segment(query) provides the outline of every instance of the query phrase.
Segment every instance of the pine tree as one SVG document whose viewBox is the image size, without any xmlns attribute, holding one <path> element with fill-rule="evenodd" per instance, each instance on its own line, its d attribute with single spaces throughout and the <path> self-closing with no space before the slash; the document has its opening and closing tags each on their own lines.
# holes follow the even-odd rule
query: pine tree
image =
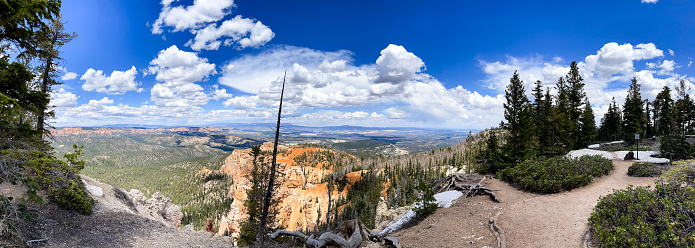
<svg viewBox="0 0 695 248">
<path fill-rule="evenodd" d="M 671 97 L 671 91 L 668 86 L 664 86 L 661 92 L 657 94 L 653 102 L 654 123 L 655 129 L 655 135 L 660 136 L 664 136 L 669 134 L 672 132 L 674 123 L 675 122 L 673 114 L 673 101 Z"/>
<path fill-rule="evenodd" d="M 533 90 L 534 101 L 533 106 L 534 113 L 533 120 L 535 135 L 536 153 L 540 155 L 545 155 L 548 149 L 552 144 L 548 121 L 547 121 L 549 112 L 552 105 L 552 98 L 549 93 L 549 90 L 544 94 L 542 82 L 539 80 L 535 83 L 535 87 Z"/>
<path fill-rule="evenodd" d="M 259 157 L 261 154 L 260 145 L 256 145 L 252 147 L 250 154 L 253 158 L 252 164 L 253 166 L 251 172 L 247 175 L 247 179 L 251 182 L 251 186 L 246 190 L 247 198 L 243 205 L 245 207 L 248 217 L 240 223 L 240 228 L 239 245 L 251 245 L 255 239 L 258 225 L 258 220 L 260 215 L 263 189 L 264 189 L 264 173 L 264 166 L 262 165 L 263 157 Z"/>
<path fill-rule="evenodd" d="M 597 133 L 597 129 L 595 123 L 595 117 L 590 103 L 587 97 L 585 100 L 585 105 L 580 120 L 580 133 L 581 131 L 579 147 L 583 148 L 587 146 L 593 142 Z"/>
<path fill-rule="evenodd" d="M 545 126 L 547 131 L 546 138 L 544 142 L 545 146 L 544 151 L 545 149 L 544 155 L 549 156 L 558 155 L 562 153 L 563 151 L 560 138 L 562 135 L 562 127 L 561 122 L 565 119 L 564 115 L 560 115 L 558 106 L 553 106 L 553 98 L 550 92 L 550 88 L 546 88 L 545 95 L 543 103 L 543 108 L 546 113 L 545 120 Z"/>
<path fill-rule="evenodd" d="M 583 79 L 580 75 L 576 61 L 573 61 L 570 66 L 570 70 L 565 77 L 565 82 L 562 97 L 565 97 L 562 104 L 567 104 L 562 109 L 568 120 L 565 126 L 566 136 L 568 140 L 567 145 L 569 150 L 577 148 L 583 145 L 581 140 L 580 121 L 583 111 L 583 101 L 586 97 L 586 93 L 584 91 L 584 86 Z"/>
<path fill-rule="evenodd" d="M 35 58 L 40 50 L 39 46 L 41 42 L 41 36 L 37 33 L 51 29 L 46 20 L 53 20 L 59 15 L 60 11 L 61 2 L 56 0 L 29 1 L 23 0 L 6 0 L 0 2 L 0 46 L 1 54 L 7 54 L 3 51 L 12 44 L 19 49 L 18 59 L 27 62 Z"/>
<path fill-rule="evenodd" d="M 39 36 L 41 37 L 39 57 L 42 64 L 37 68 L 41 75 L 40 89 L 43 94 L 48 95 L 51 90 L 51 86 L 63 84 L 57 80 L 57 66 L 56 66 L 61 59 L 59 51 L 58 51 L 62 46 L 71 41 L 78 36 L 74 33 L 66 33 L 64 29 L 64 24 L 65 24 L 60 15 L 51 21 L 50 29 L 39 31 Z M 49 111 L 44 107 L 38 115 L 36 128 L 42 132 L 46 126 L 45 119 L 54 115 L 53 111 Z"/>
<path fill-rule="evenodd" d="M 569 94 L 570 90 L 568 85 L 563 77 L 560 77 L 556 85 L 558 92 L 556 100 L 556 104 L 554 108 L 554 112 L 552 114 L 553 124 L 553 149 L 557 152 L 561 151 L 564 153 L 567 148 L 571 148 L 573 145 L 571 142 L 570 137 L 572 129 L 572 121 L 570 117 L 570 109 Z"/>
<path fill-rule="evenodd" d="M 664 127 L 662 138 L 660 140 L 660 151 L 661 155 L 667 157 L 672 160 L 675 159 L 686 159 L 691 157 L 693 146 L 687 142 L 685 136 L 689 131 L 693 116 L 693 104 L 687 91 L 690 89 L 686 87 L 684 79 L 680 83 L 676 88 L 677 98 L 674 104 L 670 97 L 670 91 L 666 91 L 667 87 L 660 95 L 669 93 L 667 98 L 662 101 L 663 106 L 661 106 L 662 112 L 660 117 L 663 123 L 668 123 L 668 130 Z"/>
<path fill-rule="evenodd" d="M 643 133 L 642 126 L 643 128 L 644 115 L 643 100 L 641 99 L 640 88 L 640 84 L 637 83 L 637 78 L 633 76 L 623 108 L 623 125 L 624 137 L 625 141 L 629 144 L 633 144 L 635 142 L 634 135 Z"/>
<path fill-rule="evenodd" d="M 619 107 L 615 101 L 614 97 L 609 105 L 609 108 L 602 119 L 601 124 L 599 130 L 599 138 L 605 141 L 614 141 L 622 138 L 622 117 L 620 112 Z"/>
<path fill-rule="evenodd" d="M 515 71 L 505 92 L 506 103 L 503 105 L 505 109 L 504 115 L 506 122 L 503 127 L 508 131 L 508 137 L 504 150 L 507 155 L 508 162 L 516 162 L 524 160 L 531 156 L 530 143 L 532 139 L 532 112 L 529 101 L 525 93 L 523 82 L 519 77 L 518 73 Z"/>
<path fill-rule="evenodd" d="M 685 80 L 681 80 L 679 84 L 676 88 L 677 96 L 678 97 L 675 103 L 675 107 L 674 118 L 678 128 L 677 130 L 684 138 L 686 134 L 693 134 L 693 120 L 695 117 L 695 104 L 688 93 L 688 91 L 691 89 L 685 85 Z"/>
<path fill-rule="evenodd" d="M 650 115 L 652 112 L 650 107 L 651 103 L 647 100 L 645 100 L 645 137 L 654 137 L 654 127 L 651 116 Z"/>
<path fill-rule="evenodd" d="M 502 169 L 503 165 L 502 156 L 500 152 L 499 144 L 499 140 L 494 131 L 490 131 L 490 135 L 486 141 L 486 147 L 477 157 L 478 163 L 481 164 L 481 168 L 478 172 L 485 173 L 496 173 L 500 169 Z"/>
</svg>

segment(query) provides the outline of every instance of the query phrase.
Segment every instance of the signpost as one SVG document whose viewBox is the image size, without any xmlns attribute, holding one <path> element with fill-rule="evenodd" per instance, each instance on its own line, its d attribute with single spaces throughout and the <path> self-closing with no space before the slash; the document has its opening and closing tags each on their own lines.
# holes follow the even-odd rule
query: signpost
<svg viewBox="0 0 695 248">
<path fill-rule="evenodd" d="M 636 157 L 639 161 L 639 145 L 640 135 L 639 133 L 635 133 L 635 138 L 637 141 Z"/>
</svg>

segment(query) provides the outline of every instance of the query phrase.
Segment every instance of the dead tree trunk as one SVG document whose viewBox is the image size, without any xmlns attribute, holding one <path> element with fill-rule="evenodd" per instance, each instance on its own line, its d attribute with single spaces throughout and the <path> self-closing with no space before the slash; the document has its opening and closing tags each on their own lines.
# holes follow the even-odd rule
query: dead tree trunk
<svg viewBox="0 0 695 248">
<path fill-rule="evenodd" d="M 297 238 L 308 246 L 311 247 L 322 247 L 333 246 L 343 248 L 355 248 L 360 246 L 364 240 L 368 240 L 380 242 L 377 235 L 372 234 L 369 230 L 359 219 L 345 221 L 340 223 L 337 228 L 330 232 L 324 232 L 317 239 L 312 236 L 308 236 L 300 232 L 296 231 L 293 232 L 285 230 L 280 230 L 268 235 L 272 240 L 280 236 L 292 236 Z M 395 248 L 398 243 L 398 239 L 392 238 L 388 240 Z"/>
<path fill-rule="evenodd" d="M 327 184 L 328 202 L 328 206 L 326 218 L 326 224 L 327 228 L 330 228 L 331 218 L 331 204 L 332 206 L 331 192 L 333 188 L 332 178 Z"/>
<path fill-rule="evenodd" d="M 281 115 L 282 107 L 282 103 L 284 95 L 285 82 L 286 76 L 286 71 L 285 73 L 282 88 L 278 113 L 277 123 L 275 133 L 275 137 L 273 151 L 272 161 L 268 184 L 263 201 L 262 207 L 262 211 L 259 222 L 258 231 L 256 237 L 256 241 L 258 245 L 262 246 L 265 236 L 264 234 L 266 225 L 267 217 L 272 196 L 276 173 L 277 153 L 279 140 Z"/>
<path fill-rule="evenodd" d="M 454 173 L 438 181 L 434 184 L 433 189 L 436 193 L 447 191 L 452 189 L 460 191 L 464 194 L 463 199 L 473 195 L 486 194 L 490 196 L 492 200 L 496 202 L 500 202 L 498 196 L 494 193 L 492 189 L 484 187 L 480 184 L 487 178 L 484 176 L 481 178 L 475 175 L 467 174 L 462 174 Z"/>
</svg>

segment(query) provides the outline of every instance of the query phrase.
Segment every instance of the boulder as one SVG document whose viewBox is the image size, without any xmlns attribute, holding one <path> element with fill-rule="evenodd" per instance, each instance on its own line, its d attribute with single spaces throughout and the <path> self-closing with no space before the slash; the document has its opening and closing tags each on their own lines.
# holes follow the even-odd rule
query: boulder
<svg viewBox="0 0 695 248">
<path fill-rule="evenodd" d="M 183 213 L 181 210 L 180 206 L 173 204 L 167 204 L 164 210 L 164 214 L 163 215 L 164 219 L 168 222 L 174 227 L 178 227 L 181 225 L 181 221 L 183 217 Z"/>
<path fill-rule="evenodd" d="M 623 160 L 634 160 L 635 158 L 635 154 L 631 151 L 629 151 L 625 156 Z"/>
<path fill-rule="evenodd" d="M 128 193 L 133 200 L 136 207 L 147 213 L 151 218 L 162 221 L 166 224 L 172 227 L 177 228 L 181 225 L 181 221 L 183 217 L 183 213 L 181 210 L 180 206 L 176 205 L 168 198 L 159 192 L 154 193 L 150 199 L 147 199 L 138 189 L 130 189 L 132 190 Z"/>
<path fill-rule="evenodd" d="M 131 189 L 129 193 L 131 197 L 135 202 L 141 204 L 139 205 L 144 205 L 147 199 L 144 195 L 143 193 L 136 189 Z"/>
<path fill-rule="evenodd" d="M 83 178 L 82 182 L 83 181 L 86 187 L 90 194 L 94 195 L 92 196 L 103 197 L 104 195 L 103 190 L 101 187 L 95 186 L 88 184 Z"/>
</svg>

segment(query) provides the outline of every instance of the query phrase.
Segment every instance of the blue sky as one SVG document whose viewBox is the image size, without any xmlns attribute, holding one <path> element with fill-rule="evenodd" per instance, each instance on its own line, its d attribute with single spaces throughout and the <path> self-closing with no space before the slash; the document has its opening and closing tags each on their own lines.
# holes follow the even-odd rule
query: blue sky
<svg viewBox="0 0 695 248">
<path fill-rule="evenodd" d="M 242 123 L 271 122 L 276 113 L 283 73 L 288 71 L 284 113 L 286 123 L 314 126 L 346 125 L 435 127 L 440 128 L 477 129 L 495 126 L 503 119 L 504 88 L 515 69 L 519 71 L 529 90 L 533 82 L 541 79 L 546 86 L 553 86 L 559 77 L 566 74 L 572 61 L 577 61 L 586 84 L 585 89 L 599 121 L 612 97 L 623 103 L 629 79 L 637 76 L 645 99 L 652 99 L 664 85 L 673 88 L 682 78 L 695 88 L 691 63 L 695 50 L 694 17 L 695 4 L 687 1 L 433 1 L 296 1 L 234 0 L 92 1 L 72 0 L 63 2 L 62 9 L 67 31 L 77 33 L 79 37 L 62 48 L 61 74 L 64 84 L 54 89 L 53 100 L 56 110 L 55 126 L 84 126 L 118 124 L 143 124 L 201 126 L 219 123 Z"/>
</svg>

